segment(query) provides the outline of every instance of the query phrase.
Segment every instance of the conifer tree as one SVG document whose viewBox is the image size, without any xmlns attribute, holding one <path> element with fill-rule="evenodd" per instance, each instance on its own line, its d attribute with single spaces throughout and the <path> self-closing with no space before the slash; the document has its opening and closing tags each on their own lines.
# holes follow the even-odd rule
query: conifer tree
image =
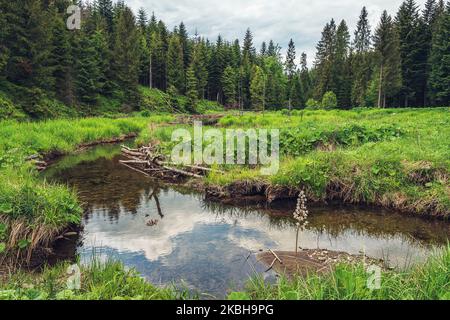
<svg viewBox="0 0 450 320">
<path fill-rule="evenodd" d="M 188 99 L 188 103 L 189 111 L 194 112 L 198 102 L 198 83 L 197 79 L 195 75 L 195 71 L 193 65 L 191 64 L 188 68 L 186 74 L 186 95 Z"/>
<path fill-rule="evenodd" d="M 53 73 L 52 75 L 55 80 L 55 86 L 54 88 L 56 97 L 66 104 L 71 105 L 75 105 L 75 97 L 73 73 L 73 62 L 72 49 L 69 32 L 67 31 L 65 22 L 57 11 L 54 10 L 52 20 L 53 24 L 52 33 L 52 51 L 50 55 L 50 59 L 53 66 Z"/>
<path fill-rule="evenodd" d="M 248 59 L 250 63 L 254 63 L 256 56 L 256 51 L 253 45 L 253 35 L 250 29 L 248 28 L 245 35 L 244 39 L 243 50 L 243 57 Z"/>
<path fill-rule="evenodd" d="M 450 103 L 450 3 L 447 3 L 447 6 L 444 12 L 438 18 L 433 36 L 430 58 L 430 64 L 431 68 L 429 81 L 430 95 L 434 104 L 440 106 L 448 106 Z"/>
<path fill-rule="evenodd" d="M 204 41 L 202 39 L 194 46 L 192 60 L 192 64 L 197 81 L 198 89 L 197 87 L 198 92 L 198 96 L 202 98 L 206 98 L 206 89 L 208 82 L 208 70 L 207 66 L 208 62 L 208 55 L 206 46 Z"/>
<path fill-rule="evenodd" d="M 401 87 L 402 80 L 401 77 L 401 69 L 399 47 L 399 43 L 397 31 L 393 23 L 392 19 L 385 10 L 382 15 L 374 35 L 374 46 L 376 51 L 377 69 L 378 73 L 376 78 L 378 83 L 377 93 L 377 107 L 386 107 L 386 98 L 392 98 L 397 94 Z"/>
<path fill-rule="evenodd" d="M 184 64 L 183 57 L 183 52 L 181 43 L 178 35 L 172 35 L 169 42 L 169 46 L 167 56 L 167 82 L 169 87 L 172 86 L 177 89 L 180 94 L 184 94 L 185 90 Z"/>
<path fill-rule="evenodd" d="M 350 34 L 345 20 L 342 20 L 337 29 L 336 36 L 336 42 L 333 68 L 334 78 L 334 85 L 337 98 L 338 107 L 345 108 L 351 106 L 351 85 L 352 87 L 351 79 L 349 55 L 350 49 Z"/>
<path fill-rule="evenodd" d="M 424 61 L 424 51 L 423 38 L 421 32 L 422 25 L 419 15 L 418 8 L 414 0 L 405 0 L 401 5 L 396 17 L 396 25 L 399 33 L 400 47 L 400 52 L 403 84 L 401 93 L 404 107 L 417 106 L 423 103 L 423 79 L 426 68 L 426 61 Z"/>
<path fill-rule="evenodd" d="M 189 41 L 189 36 L 185 26 L 183 22 L 181 22 L 179 26 L 179 30 L 178 31 L 182 47 L 183 52 L 183 56 L 184 68 L 188 68 L 188 67 L 190 63 L 191 51 L 191 47 Z"/>
<path fill-rule="evenodd" d="M 317 81 L 315 92 L 315 96 L 320 99 L 326 91 L 334 90 L 335 85 L 335 81 L 333 71 L 335 54 L 336 40 L 336 26 L 333 18 L 324 28 L 322 33 L 322 37 L 318 44 L 316 48 L 317 50 L 315 64 L 317 75 L 318 76 Z"/>
<path fill-rule="evenodd" d="M 286 95 L 287 79 L 284 73 L 284 68 L 282 62 L 274 56 L 269 56 L 264 59 L 264 69 L 267 75 L 266 78 L 266 91 L 265 89 L 266 104 L 267 108 L 279 109 L 285 106 Z"/>
<path fill-rule="evenodd" d="M 236 102 L 237 82 L 237 78 L 235 70 L 230 66 L 229 66 L 225 68 L 222 78 L 222 83 L 224 95 L 224 101 L 226 105 L 231 106 L 235 106 Z"/>
<path fill-rule="evenodd" d="M 130 8 L 126 7 L 118 14 L 117 24 L 115 32 L 114 45 L 114 63 L 113 67 L 117 82 L 120 88 L 124 90 L 127 103 L 131 105 L 136 105 L 139 99 L 138 94 L 139 57 L 139 33 L 136 27 L 136 23 L 134 15 Z"/>
<path fill-rule="evenodd" d="M 5 76 L 5 70 L 9 57 L 9 49 L 7 45 L 7 36 L 9 32 L 9 26 L 7 22 L 6 16 L 8 7 L 6 7 L 5 0 L 0 0 L 0 79 Z"/>
<path fill-rule="evenodd" d="M 263 70 L 258 66 L 256 64 L 253 68 L 253 72 L 252 77 L 250 89 L 251 95 L 251 101 L 253 109 L 258 110 L 264 111 L 265 107 L 265 76 Z"/>
<path fill-rule="evenodd" d="M 363 7 L 357 25 L 353 46 L 354 54 L 352 64 L 353 81 L 352 88 L 352 105 L 362 107 L 366 106 L 366 91 L 371 77 L 370 58 L 369 52 L 371 45 L 371 32 L 368 20 L 368 13 L 366 7 Z"/>
<path fill-rule="evenodd" d="M 300 78 L 303 95 L 304 95 L 303 100 L 306 101 L 311 97 L 311 80 L 308 67 L 307 60 L 307 55 L 304 51 L 301 55 L 300 64 Z"/>
<path fill-rule="evenodd" d="M 302 87 L 299 73 L 296 73 L 293 77 L 291 81 L 292 82 L 290 86 L 290 94 L 289 94 L 291 106 L 298 109 L 303 108 L 305 103 L 304 99 L 304 95 Z"/>
</svg>

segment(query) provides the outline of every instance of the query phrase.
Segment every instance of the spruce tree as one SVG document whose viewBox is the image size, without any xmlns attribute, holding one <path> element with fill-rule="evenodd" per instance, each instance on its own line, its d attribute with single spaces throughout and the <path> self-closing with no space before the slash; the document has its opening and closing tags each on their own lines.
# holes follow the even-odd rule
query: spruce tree
<svg viewBox="0 0 450 320">
<path fill-rule="evenodd" d="M 46 90 L 51 90 L 54 84 L 54 80 L 52 76 L 53 70 L 49 64 L 52 47 L 51 40 L 51 24 L 50 13 L 42 9 L 41 0 L 25 0 L 20 7 L 16 2 L 6 1 L 1 4 L 6 13 L 5 19 L 8 27 L 4 35 L 6 47 L 9 49 L 9 58 L 6 67 L 6 73 L 7 79 L 17 84 L 26 86 L 30 88 L 35 87 Z"/>
<path fill-rule="evenodd" d="M 225 68 L 222 78 L 222 83 L 224 95 L 224 101 L 227 106 L 229 106 L 234 107 L 236 103 L 237 81 L 236 73 L 233 67 L 229 66 Z"/>
<path fill-rule="evenodd" d="M 135 18 L 133 12 L 127 6 L 118 14 L 117 24 L 115 32 L 114 45 L 114 63 L 113 67 L 117 82 L 120 88 L 124 90 L 126 102 L 132 106 L 137 104 L 139 99 L 138 94 L 139 59 L 139 31 L 137 30 Z"/>
<path fill-rule="evenodd" d="M 140 8 L 138 12 L 138 14 L 137 23 L 139 27 L 142 34 L 145 34 L 146 32 L 148 21 L 148 17 L 146 12 L 144 8 Z"/>
<path fill-rule="evenodd" d="M 304 95 L 303 100 L 306 101 L 310 98 L 311 98 L 311 89 L 312 85 L 308 67 L 307 60 L 307 55 L 304 51 L 301 55 L 300 64 L 300 78 L 302 90 Z"/>
<path fill-rule="evenodd" d="M 377 94 L 376 105 L 379 107 L 386 107 L 386 98 L 392 98 L 397 94 L 401 87 L 402 82 L 401 75 L 401 65 L 399 49 L 399 43 L 397 31 L 391 18 L 385 9 L 382 15 L 374 35 L 374 45 L 376 53 L 377 67 L 375 77 L 378 85 L 377 90 Z"/>
<path fill-rule="evenodd" d="M 189 36 L 185 26 L 183 22 L 181 22 L 179 26 L 179 30 L 178 31 L 182 47 L 183 52 L 183 56 L 184 68 L 188 68 L 189 64 L 190 64 L 191 50 L 191 46 L 189 40 Z"/>
<path fill-rule="evenodd" d="M 396 17 L 396 25 L 399 33 L 400 47 L 400 52 L 403 84 L 401 94 L 404 107 L 413 106 L 417 106 L 423 104 L 423 78 L 425 75 L 426 65 L 424 59 L 424 45 L 421 30 L 423 26 L 420 19 L 417 5 L 414 0 L 405 0 L 400 7 Z"/>
<path fill-rule="evenodd" d="M 193 65 L 191 64 L 188 68 L 186 74 L 186 95 L 188 99 L 188 105 L 189 111 L 194 112 L 198 102 L 198 83 L 197 79 L 195 75 L 195 71 Z"/>
<path fill-rule="evenodd" d="M 172 86 L 177 89 L 180 94 L 184 94 L 185 90 L 185 82 L 184 69 L 183 52 L 182 47 L 179 36 L 175 34 L 171 36 L 167 55 L 167 82 L 169 87 Z"/>
<path fill-rule="evenodd" d="M 286 99 L 287 83 L 287 79 L 284 73 L 284 66 L 280 60 L 273 56 L 269 56 L 264 59 L 264 69 L 267 75 L 266 78 L 266 88 L 265 92 L 266 102 L 267 109 L 271 108 L 274 109 L 279 109 L 285 106 Z"/>
<path fill-rule="evenodd" d="M 100 72 L 99 65 L 100 57 L 94 45 L 94 37 L 84 28 L 76 40 L 74 52 L 75 68 L 75 77 L 77 100 L 79 103 L 93 106 L 97 103 L 97 99 L 100 88 L 99 81 L 100 83 Z"/>
<path fill-rule="evenodd" d="M 243 57 L 248 59 L 250 63 L 254 63 L 256 56 L 256 51 L 253 45 L 253 35 L 250 29 L 248 28 L 245 35 L 244 39 L 243 50 Z"/>
<path fill-rule="evenodd" d="M 222 38 L 219 34 L 215 45 L 212 49 L 210 62 L 208 71 L 209 73 L 209 96 L 211 100 L 216 100 L 217 102 L 221 102 L 222 94 L 222 88 L 221 84 L 222 76 L 224 70 L 226 66 L 225 58 L 225 46 Z"/>
<path fill-rule="evenodd" d="M 54 88 L 56 97 L 68 105 L 73 105 L 75 102 L 75 92 L 73 74 L 73 62 L 72 49 L 69 32 L 67 31 L 65 22 L 60 14 L 56 11 L 54 11 L 52 20 L 53 24 L 52 33 L 52 50 L 50 59 L 53 65 L 53 77 L 55 80 L 55 86 Z"/>
<path fill-rule="evenodd" d="M 5 77 L 5 71 L 6 67 L 9 57 L 9 49 L 7 45 L 7 36 L 9 32 L 9 26 L 7 20 L 7 9 L 6 5 L 5 0 L 0 0 L 0 78 Z"/>
<path fill-rule="evenodd" d="M 315 64 L 317 75 L 317 82 L 315 90 L 315 95 L 319 100 L 326 91 L 334 90 L 335 86 L 335 82 L 333 70 L 334 64 L 335 53 L 336 43 L 336 26 L 333 18 L 329 23 L 327 23 L 323 30 L 321 39 L 318 44 L 316 48 L 317 50 Z"/>
<path fill-rule="evenodd" d="M 97 6 L 98 8 L 99 13 L 103 18 L 107 26 L 107 31 L 110 33 L 114 32 L 113 31 L 113 21 L 114 15 L 113 8 L 113 4 L 112 0 L 98 0 Z"/>
<path fill-rule="evenodd" d="M 192 65 L 194 69 L 194 72 L 197 79 L 197 84 L 198 96 L 202 98 L 206 98 L 206 89 L 208 82 L 208 67 L 207 69 L 208 61 L 208 55 L 206 46 L 204 41 L 202 39 L 194 46 L 192 60 Z"/>
<path fill-rule="evenodd" d="M 336 42 L 333 68 L 334 78 L 334 86 L 339 107 L 346 108 L 351 105 L 351 85 L 352 87 L 351 79 L 349 55 L 350 49 L 350 34 L 345 20 L 342 20 L 337 29 L 336 36 Z"/>
<path fill-rule="evenodd" d="M 292 79 L 296 73 L 297 66 L 296 66 L 295 62 L 296 56 L 295 45 L 292 39 L 290 39 L 287 52 L 285 64 L 285 70 L 289 80 L 293 80 Z"/>
<path fill-rule="evenodd" d="M 371 77 L 370 58 L 369 52 L 371 45 L 371 35 L 370 26 L 368 20 L 368 13 L 366 7 L 363 7 L 357 25 L 353 45 L 354 54 L 352 64 L 353 81 L 352 88 L 352 105 L 362 107 L 366 106 L 366 92 Z"/>
<path fill-rule="evenodd" d="M 251 95 L 251 102 L 253 110 L 260 110 L 264 111 L 265 107 L 265 76 L 263 71 L 260 67 L 255 65 L 253 68 L 253 72 L 252 76 L 250 89 Z"/>
<path fill-rule="evenodd" d="M 265 57 L 267 53 L 267 45 L 265 41 L 263 41 L 261 47 L 260 52 L 260 56 Z"/>
<path fill-rule="evenodd" d="M 430 95 L 434 104 L 441 106 L 448 106 L 450 103 L 450 3 L 447 3 L 447 6 L 445 10 L 438 19 L 433 36 L 430 58 L 430 64 L 431 68 L 429 81 Z"/>
<path fill-rule="evenodd" d="M 305 103 L 304 99 L 304 95 L 302 87 L 299 73 L 296 73 L 292 78 L 290 86 L 290 94 L 289 94 L 291 106 L 298 109 L 303 108 Z"/>
</svg>

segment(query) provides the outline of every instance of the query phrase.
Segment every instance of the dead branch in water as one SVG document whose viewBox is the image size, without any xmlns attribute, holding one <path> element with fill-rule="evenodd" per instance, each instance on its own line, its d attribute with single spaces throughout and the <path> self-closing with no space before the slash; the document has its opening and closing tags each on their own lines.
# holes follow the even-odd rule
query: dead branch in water
<svg viewBox="0 0 450 320">
<path fill-rule="evenodd" d="M 170 162 L 164 161 L 165 157 L 161 154 L 157 153 L 155 146 L 151 145 L 142 147 L 135 149 L 122 145 L 122 155 L 129 160 L 120 160 L 120 163 L 129 168 L 148 176 L 155 175 L 161 178 L 167 177 L 172 179 L 180 177 L 180 176 L 194 178 L 203 178 L 206 172 L 216 172 L 223 173 L 222 171 L 196 165 L 184 165 L 180 167 L 174 167 Z"/>
</svg>

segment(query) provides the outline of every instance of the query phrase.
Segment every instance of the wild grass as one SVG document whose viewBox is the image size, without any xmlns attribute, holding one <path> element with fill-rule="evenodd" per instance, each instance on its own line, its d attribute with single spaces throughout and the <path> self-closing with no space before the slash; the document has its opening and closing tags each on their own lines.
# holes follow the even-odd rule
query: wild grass
<svg viewBox="0 0 450 320">
<path fill-rule="evenodd" d="M 0 282 L 0 300 L 175 300 L 192 298 L 188 292 L 168 287 L 166 288 L 159 288 L 149 283 L 137 273 L 134 269 L 128 270 L 119 262 L 109 260 L 102 262 L 95 260 L 86 265 L 82 265 L 80 269 L 80 282 L 81 288 L 78 290 L 69 290 L 67 284 L 69 263 L 64 263 L 54 267 L 45 267 L 43 271 L 38 273 L 20 272 L 10 275 Z"/>
<path fill-rule="evenodd" d="M 231 295 L 230 299 L 247 299 L 264 300 L 268 299 L 281 300 L 450 300 L 450 246 L 431 257 L 424 265 L 418 265 L 405 271 L 391 270 L 385 270 L 381 272 L 380 289 L 369 289 L 367 283 L 369 275 L 364 265 L 339 264 L 332 272 L 324 274 L 311 273 L 304 276 L 295 276 L 291 278 L 283 276 L 274 284 L 267 283 L 261 276 L 252 278 L 248 283 L 245 291 Z"/>
<path fill-rule="evenodd" d="M 242 292 L 232 292 L 227 298 L 231 300 L 391 300 L 450 300 L 450 244 L 441 251 L 437 252 L 423 265 L 417 265 L 406 270 L 382 270 L 379 289 L 369 289 L 367 283 L 369 275 L 366 271 L 366 267 L 361 264 L 340 264 L 328 273 L 310 273 L 305 275 L 281 276 L 276 283 L 267 283 L 262 275 L 251 278 Z M 157 287 L 145 281 L 134 269 L 128 270 L 119 262 L 108 260 L 104 262 L 95 259 L 88 264 L 81 266 L 81 288 L 77 290 L 69 290 L 67 286 L 69 262 L 52 267 L 45 267 L 43 271 L 38 273 L 32 273 L 20 271 L 9 275 L 0 280 L 0 300 L 121 300 L 125 299 L 144 300 L 161 300 L 197 299 L 199 296 L 192 295 L 186 290 L 181 290 L 171 286 L 163 288 Z"/>
</svg>

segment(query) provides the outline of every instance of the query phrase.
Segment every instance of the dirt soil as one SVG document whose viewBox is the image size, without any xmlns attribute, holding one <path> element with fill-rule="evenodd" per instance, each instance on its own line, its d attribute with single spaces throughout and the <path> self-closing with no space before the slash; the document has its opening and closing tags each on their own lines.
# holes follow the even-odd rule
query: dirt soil
<svg viewBox="0 0 450 320">
<path fill-rule="evenodd" d="M 363 255 L 353 255 L 343 252 L 333 251 L 321 249 L 300 249 L 297 253 L 288 251 L 273 251 L 281 261 L 281 264 L 279 261 L 271 251 L 264 252 L 257 254 L 257 259 L 268 267 L 272 269 L 279 274 L 282 274 L 291 277 L 295 275 L 304 275 L 312 272 L 319 273 L 325 273 L 331 271 L 336 264 L 343 263 L 358 263 L 373 264 L 383 266 L 383 261 L 370 258 Z"/>
</svg>

